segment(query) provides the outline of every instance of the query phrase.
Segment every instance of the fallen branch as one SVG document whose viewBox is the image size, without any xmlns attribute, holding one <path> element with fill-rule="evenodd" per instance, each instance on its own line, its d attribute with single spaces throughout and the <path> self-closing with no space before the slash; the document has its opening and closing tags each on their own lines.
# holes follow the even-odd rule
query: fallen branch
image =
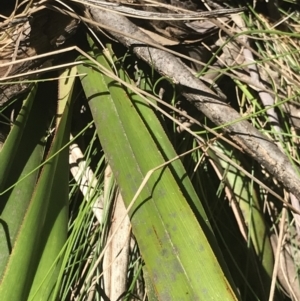
<svg viewBox="0 0 300 301">
<path fill-rule="evenodd" d="M 247 153 L 263 166 L 279 181 L 291 192 L 298 198 L 300 198 L 300 189 L 298 172 L 293 166 L 286 156 L 278 148 L 275 144 L 257 130 L 247 121 L 242 119 L 240 115 L 231 107 L 225 103 L 211 90 L 200 80 L 193 75 L 180 60 L 171 54 L 165 51 L 148 46 L 128 36 L 135 37 L 139 40 L 153 42 L 150 38 L 135 25 L 125 17 L 114 13 L 91 7 L 90 12 L 95 21 L 111 29 L 110 33 L 122 43 L 133 50 L 139 57 L 153 66 L 159 73 L 172 79 L 174 83 L 179 84 L 182 88 L 184 96 L 200 111 L 204 114 L 212 121 L 230 135 L 234 141 L 238 143 Z M 124 35 L 115 32 L 124 32 Z"/>
</svg>

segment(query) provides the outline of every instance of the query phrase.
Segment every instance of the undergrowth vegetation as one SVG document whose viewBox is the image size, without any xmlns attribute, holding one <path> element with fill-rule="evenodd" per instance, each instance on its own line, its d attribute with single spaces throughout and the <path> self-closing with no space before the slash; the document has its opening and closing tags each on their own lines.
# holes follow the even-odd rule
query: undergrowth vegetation
<svg viewBox="0 0 300 301">
<path fill-rule="evenodd" d="M 5 300 L 225 300 L 300 300 L 299 272 L 300 199 L 299 155 L 300 81 L 299 77 L 300 5 L 297 1 L 238 2 L 245 9 L 239 13 L 203 19 L 180 10 L 168 8 L 168 14 L 187 13 L 181 20 L 165 20 L 168 26 L 161 26 L 160 15 L 145 16 L 122 10 L 122 6 L 141 11 L 135 2 L 113 6 L 89 7 L 84 1 L 21 1 L 0 9 L 0 113 L 0 299 Z M 184 36 L 174 36 L 179 28 L 189 32 Z M 234 1 L 228 1 L 228 7 L 238 7 Z M 158 13 L 166 13 L 160 1 Z M 212 9 L 223 8 L 216 3 Z"/>
</svg>

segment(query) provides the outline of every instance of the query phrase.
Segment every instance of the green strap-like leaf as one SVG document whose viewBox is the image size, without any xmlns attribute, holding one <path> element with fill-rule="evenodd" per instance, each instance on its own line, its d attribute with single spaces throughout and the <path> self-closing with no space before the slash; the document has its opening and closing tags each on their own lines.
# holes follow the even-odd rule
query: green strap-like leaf
<svg viewBox="0 0 300 301">
<path fill-rule="evenodd" d="M 26 210 L 15 241 L 0 283 L 0 292 L 1 300 L 6 301 L 14 300 L 23 301 L 28 300 L 28 295 L 31 289 L 31 297 L 35 297 L 35 300 L 49 300 L 50 295 L 54 292 L 54 287 L 57 280 L 57 270 L 51 269 L 54 267 L 59 268 L 55 262 L 66 240 L 67 235 L 68 209 L 67 205 L 68 197 L 68 177 L 69 173 L 68 164 L 68 149 L 66 146 L 69 140 L 70 132 L 70 96 L 63 100 L 63 115 L 56 130 L 50 150 L 45 163 L 42 168 L 40 176 L 36 184 L 32 186 L 32 194 L 24 196 L 19 194 L 19 198 L 26 203 Z M 42 128 L 42 121 L 46 119 L 41 107 L 45 109 L 47 106 L 42 99 L 36 98 L 33 105 L 33 109 L 34 115 L 27 119 L 35 123 L 35 132 Z M 9 217 L 13 222 L 14 219 L 13 212 L 7 212 L 5 219 L 6 223 Z M 28 138 L 28 144 L 37 142 L 33 139 Z M 16 183 L 15 189 L 24 182 Z M 34 110 L 36 103 L 40 110 Z M 6 206 L 14 200 L 9 199 Z M 24 197 L 28 198 L 23 200 Z"/>
<path fill-rule="evenodd" d="M 159 300 L 237 300 L 223 273 L 207 239 L 170 169 L 166 166 L 153 173 L 141 192 L 130 213 L 134 233 L 137 239 L 145 263 Z M 147 173 L 152 169 L 164 163 L 165 159 L 152 135 L 148 129 L 153 127 L 150 122 L 146 124 L 137 110 L 130 97 L 119 83 L 105 76 L 91 67 L 85 66 L 78 66 L 79 72 L 88 74 L 81 80 L 95 121 L 100 140 L 117 180 L 124 200 L 127 206 L 129 205 Z M 153 115 L 153 110 L 146 105 L 144 114 Z M 107 66 L 105 58 L 101 56 L 97 59 L 102 65 Z M 164 135 L 163 128 L 157 129 L 157 135 Z"/>
</svg>

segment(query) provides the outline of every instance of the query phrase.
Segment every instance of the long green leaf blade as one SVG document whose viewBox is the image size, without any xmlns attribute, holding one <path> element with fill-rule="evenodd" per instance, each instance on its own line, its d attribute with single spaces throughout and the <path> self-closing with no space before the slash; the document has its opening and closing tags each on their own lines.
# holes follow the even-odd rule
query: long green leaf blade
<svg viewBox="0 0 300 301">
<path fill-rule="evenodd" d="M 69 171 L 66 164 L 68 157 L 68 150 L 65 146 L 68 141 L 70 133 L 69 131 L 70 117 L 69 110 L 71 105 L 68 103 L 57 131 L 56 132 L 46 161 L 43 166 L 41 173 L 32 195 L 28 203 L 28 207 L 24 217 L 15 243 L 0 284 L 0 290 L 1 300 L 7 301 L 12 300 L 28 300 L 28 296 L 39 264 L 43 267 L 43 272 L 39 268 L 38 277 L 44 279 L 49 270 L 45 268 L 52 264 L 57 257 L 66 238 L 67 227 L 66 202 L 68 195 L 65 185 L 59 193 L 60 181 L 66 185 Z M 46 279 L 46 287 L 42 287 L 43 297 L 36 296 L 41 300 L 47 300 L 53 291 L 55 281 Z M 57 237 L 53 236 L 51 232 L 54 227 Z M 49 250 L 47 250 L 47 244 L 53 244 Z M 49 276 L 56 276 L 51 271 Z M 42 254 L 46 252 L 46 259 Z M 46 103 L 42 103 L 44 108 Z M 39 117 L 45 119 L 43 115 Z M 60 231 L 58 231 L 57 226 L 59 226 Z M 66 223 L 63 226 L 61 222 Z"/>
<path fill-rule="evenodd" d="M 164 167 L 153 174 L 148 181 L 131 211 L 132 225 L 150 276 L 155 286 L 157 294 L 159 300 L 221 300 L 236 300 L 233 291 L 226 280 L 217 260 L 199 224 L 168 167 Z M 138 113 L 121 85 L 89 67 L 79 66 L 79 72 L 88 74 L 81 80 L 90 105 L 101 142 L 119 184 L 124 201 L 128 207 L 148 171 L 165 162 L 145 124 Z M 100 59 L 102 64 L 106 65 L 105 58 Z"/>
</svg>

